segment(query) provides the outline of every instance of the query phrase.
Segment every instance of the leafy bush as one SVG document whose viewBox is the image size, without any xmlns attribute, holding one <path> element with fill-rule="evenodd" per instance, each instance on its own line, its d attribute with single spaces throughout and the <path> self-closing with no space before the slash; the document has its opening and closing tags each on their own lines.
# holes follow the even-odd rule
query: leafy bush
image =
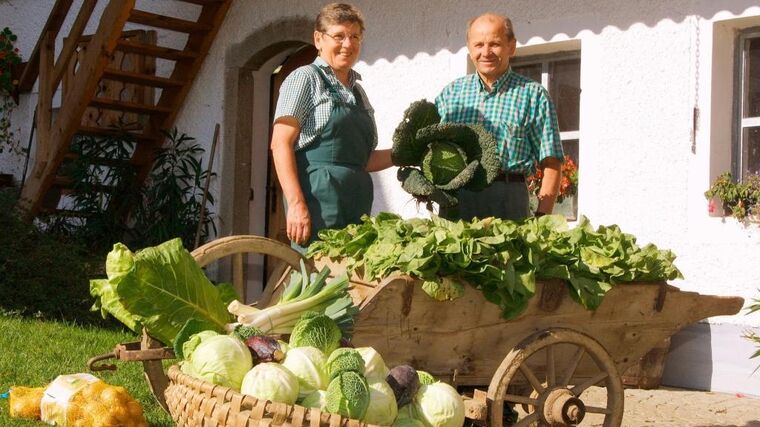
<svg viewBox="0 0 760 427">
<path fill-rule="evenodd" d="M 128 164 L 135 148 L 135 140 L 125 132 L 122 136 L 105 138 L 79 137 L 72 144 L 73 159 L 63 166 L 64 175 L 72 179 L 73 192 L 70 209 L 77 213 L 77 217 L 51 216 L 45 220 L 47 231 L 60 237 L 77 241 L 94 251 L 107 252 L 115 242 L 123 242 L 136 249 L 154 246 L 177 237 L 181 238 L 185 248 L 194 248 L 195 236 L 201 217 L 203 183 L 210 172 L 202 169 L 201 162 L 204 150 L 194 139 L 175 129 L 165 133 L 168 142 L 158 150 L 153 167 L 143 186 L 137 186 L 135 169 Z M 210 193 L 206 200 L 205 214 L 200 229 L 200 243 L 204 242 L 215 227 L 210 206 L 214 204 L 214 198 Z"/>
<path fill-rule="evenodd" d="M 201 212 L 203 183 L 211 172 L 202 168 L 201 159 L 205 151 L 199 144 L 194 143 L 195 139 L 183 133 L 179 134 L 176 128 L 170 132 L 165 132 L 169 142 L 159 150 L 149 178 L 142 191 L 140 204 L 134 215 L 135 223 L 132 229 L 137 246 L 142 247 L 153 246 L 179 236 L 186 248 L 193 248 Z M 212 229 L 216 232 L 212 213 L 206 205 L 200 236 L 200 242 L 204 242 Z M 213 195 L 209 193 L 206 202 L 209 206 L 214 204 Z"/>
<path fill-rule="evenodd" d="M 16 314 L 29 317 L 64 320 L 90 324 L 115 325 L 113 321 L 105 322 L 95 313 L 88 311 L 93 302 L 89 292 L 89 277 L 102 273 L 104 254 L 94 256 L 84 247 L 75 243 L 59 241 L 52 236 L 21 220 L 14 210 L 17 188 L 0 190 L 0 273 L 0 314 Z"/>
</svg>

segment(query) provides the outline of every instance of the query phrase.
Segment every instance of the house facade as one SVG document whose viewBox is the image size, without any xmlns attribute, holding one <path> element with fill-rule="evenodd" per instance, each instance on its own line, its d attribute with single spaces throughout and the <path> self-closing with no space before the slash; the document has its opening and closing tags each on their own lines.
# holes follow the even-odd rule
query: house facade
<svg viewBox="0 0 760 427">
<path fill-rule="evenodd" d="M 466 20 L 487 10 L 511 16 L 519 44 L 513 68 L 543 83 L 557 105 L 565 149 L 579 165 L 579 193 L 563 205 L 562 212 L 574 219 L 584 214 L 595 225 L 615 224 L 644 242 L 673 250 L 685 279 L 672 283 L 685 291 L 743 297 L 747 302 L 760 296 L 760 225 L 721 216 L 720 209 L 710 212 L 704 193 L 719 174 L 730 171 L 736 176 L 760 172 L 760 6 L 752 0 L 593 1 L 589 0 L 485 1 L 353 1 L 365 13 L 366 33 L 357 70 L 375 111 L 381 149 L 387 147 L 407 105 L 421 98 L 433 99 L 448 82 L 471 71 L 465 44 Z M 274 234 L 272 219 L 278 208 L 269 162 L 269 120 L 278 75 L 292 58 L 308 59 L 314 18 L 324 1 L 236 0 L 232 5 L 176 121 L 176 126 L 210 149 L 215 123 L 222 125 L 215 167 L 219 178 L 212 183 L 219 234 Z M 669 385 L 760 395 L 760 374 L 751 375 L 759 361 L 748 358 L 756 349 L 740 336 L 749 328 L 760 329 L 760 314 L 746 316 L 744 312 L 691 326 L 674 337 L 663 381 Z M 54 1 L 0 0 L 0 27 L 9 26 L 18 35 L 21 54 L 32 50 Z M 375 212 L 390 211 L 409 217 L 430 215 L 402 191 L 394 169 L 375 174 Z M 37 90 L 23 95 L 12 119 L 20 140 L 27 143 Z M 23 155 L 2 154 L 0 168 L 21 178 Z M 171 15 L 175 5 L 170 0 L 142 0 L 137 6 Z M 169 38 L 157 40 L 159 45 L 171 46 L 179 41 Z"/>
</svg>

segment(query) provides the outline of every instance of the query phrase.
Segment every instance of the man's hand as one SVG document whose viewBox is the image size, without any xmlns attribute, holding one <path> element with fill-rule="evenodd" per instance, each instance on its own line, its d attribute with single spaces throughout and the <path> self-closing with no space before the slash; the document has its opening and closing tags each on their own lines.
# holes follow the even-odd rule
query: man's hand
<svg viewBox="0 0 760 427">
<path fill-rule="evenodd" d="M 539 191 L 537 213 L 544 214 L 551 214 L 560 189 L 562 160 L 552 157 L 547 157 L 541 161 L 541 166 L 543 174 L 542 184 Z"/>
</svg>

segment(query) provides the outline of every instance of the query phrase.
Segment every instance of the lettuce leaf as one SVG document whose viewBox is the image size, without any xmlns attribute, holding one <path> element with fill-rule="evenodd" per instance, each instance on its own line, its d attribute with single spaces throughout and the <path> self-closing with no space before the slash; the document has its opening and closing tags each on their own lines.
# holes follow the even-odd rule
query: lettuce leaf
<svg viewBox="0 0 760 427">
<path fill-rule="evenodd" d="M 162 244 L 133 253 L 122 243 L 115 244 L 106 261 L 107 280 L 91 280 L 90 293 L 97 298 L 95 308 L 111 314 L 135 332 L 139 326 L 143 326 L 149 335 L 167 345 L 172 345 L 177 334 L 189 319 L 195 319 L 214 325 L 215 329 L 222 330 L 225 324 L 232 320 L 225 303 L 233 296 L 229 286 L 216 287 L 208 279 L 179 239 L 173 239 Z"/>
</svg>

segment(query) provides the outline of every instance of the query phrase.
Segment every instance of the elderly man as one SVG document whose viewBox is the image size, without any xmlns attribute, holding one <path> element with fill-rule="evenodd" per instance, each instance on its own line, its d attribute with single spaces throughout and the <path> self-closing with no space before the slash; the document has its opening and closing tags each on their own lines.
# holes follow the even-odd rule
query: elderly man
<svg viewBox="0 0 760 427">
<path fill-rule="evenodd" d="M 536 164 L 540 165 L 543 175 L 535 217 L 551 213 L 559 190 L 563 153 L 555 109 L 545 89 L 539 84 L 512 71 L 509 65 L 516 49 L 516 42 L 510 18 L 489 13 L 473 19 L 468 23 L 467 44 L 470 58 L 474 63 L 477 73 L 457 79 L 444 88 L 435 101 L 443 122 L 478 123 L 494 134 L 497 140 L 497 153 L 502 163 L 502 173 L 491 186 L 480 192 L 461 190 L 458 195 L 459 206 L 441 210 L 441 216 L 451 219 L 463 219 L 482 218 L 491 216 L 508 219 L 521 219 L 530 215 L 529 198 L 525 177 L 533 173 Z"/>
</svg>

